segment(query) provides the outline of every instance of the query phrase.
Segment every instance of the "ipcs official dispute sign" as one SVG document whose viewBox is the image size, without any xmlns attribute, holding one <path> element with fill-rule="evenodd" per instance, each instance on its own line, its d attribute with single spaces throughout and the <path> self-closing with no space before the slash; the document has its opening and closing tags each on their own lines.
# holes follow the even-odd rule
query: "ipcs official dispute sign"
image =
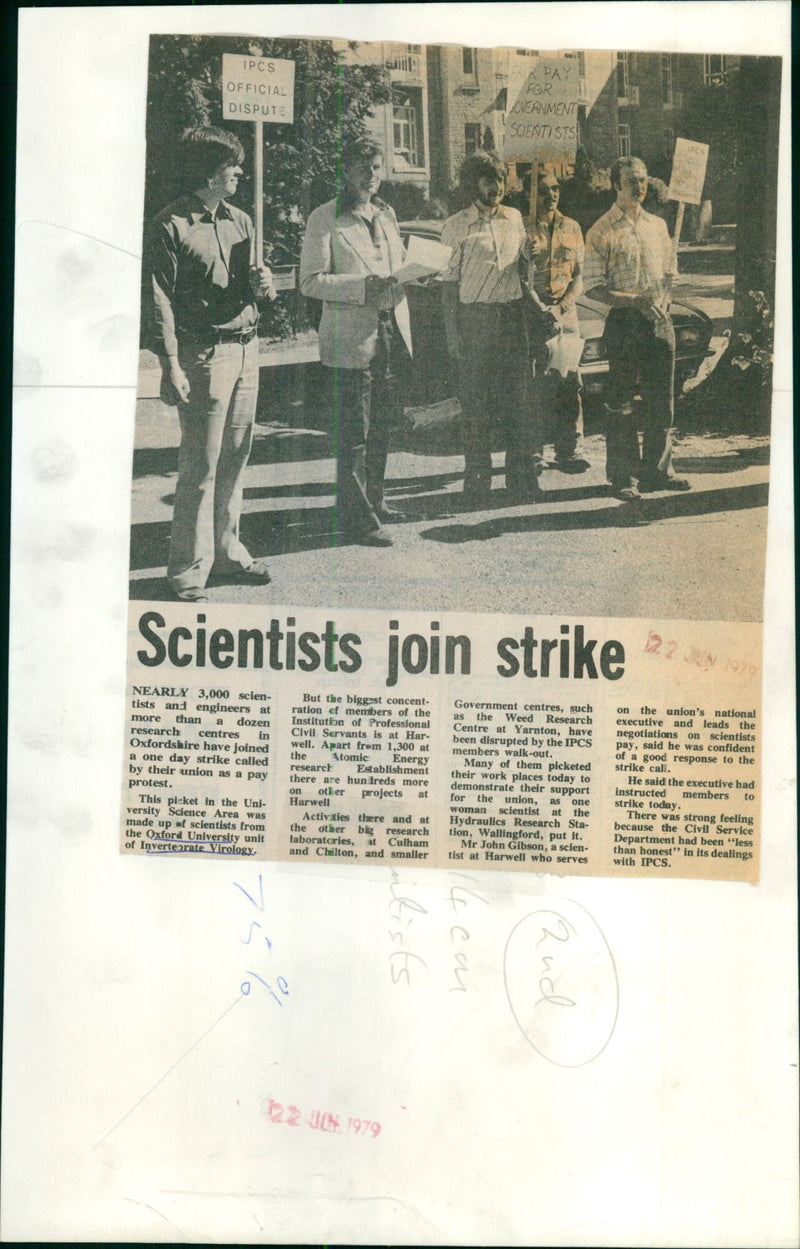
<svg viewBox="0 0 800 1249">
<path fill-rule="evenodd" d="M 277 124 L 292 124 L 294 117 L 294 87 L 295 61 L 251 55 L 222 54 L 222 106 L 224 120 L 246 120 Z"/>
</svg>

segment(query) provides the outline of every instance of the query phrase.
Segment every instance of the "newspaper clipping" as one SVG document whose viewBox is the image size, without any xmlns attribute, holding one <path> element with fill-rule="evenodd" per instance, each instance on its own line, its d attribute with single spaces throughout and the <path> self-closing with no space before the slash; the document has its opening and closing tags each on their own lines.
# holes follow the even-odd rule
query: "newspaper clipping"
<svg viewBox="0 0 800 1249">
<path fill-rule="evenodd" d="M 542 50 L 270 38 L 253 36 L 151 36 L 149 61 L 140 366 L 133 468 L 127 718 L 120 849 L 129 853 L 400 865 L 615 876 L 759 879 L 762 618 L 774 309 L 780 58 L 737 55 Z"/>
</svg>

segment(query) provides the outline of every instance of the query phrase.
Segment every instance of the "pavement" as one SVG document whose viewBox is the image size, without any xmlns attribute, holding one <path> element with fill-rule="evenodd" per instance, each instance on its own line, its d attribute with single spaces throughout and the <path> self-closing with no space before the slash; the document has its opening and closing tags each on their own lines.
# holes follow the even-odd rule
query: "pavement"
<svg viewBox="0 0 800 1249">
<path fill-rule="evenodd" d="M 354 544 L 335 530 L 334 492 L 335 466 L 325 421 L 302 420 L 302 405 L 256 428 L 245 488 L 241 534 L 252 554 L 269 558 L 272 583 L 269 587 L 216 586 L 209 590 L 209 600 L 287 606 L 384 607 L 396 610 L 473 611 L 682 619 L 761 620 L 768 471 L 768 439 L 740 434 L 675 432 L 675 469 L 693 484 L 685 494 L 656 493 L 631 506 L 609 496 L 605 483 L 605 444 L 596 418 L 588 413 L 584 452 L 591 469 L 578 477 L 550 468 L 542 474 L 537 501 L 515 506 L 503 490 L 503 452 L 494 454 L 494 487 L 489 507 L 466 509 L 461 498 L 463 459 L 459 451 L 458 406 L 451 400 L 428 407 L 407 410 L 407 426 L 392 443 L 387 470 L 387 502 L 403 509 L 405 519 L 390 526 L 395 545 L 379 549 Z M 131 598 L 157 600 L 169 597 L 165 574 L 176 475 L 179 430 L 176 412 L 161 405 L 145 356 L 137 408 L 132 505 Z M 689 274 L 680 295 L 715 311 L 715 343 L 721 351 L 732 312 L 732 278 Z"/>
</svg>

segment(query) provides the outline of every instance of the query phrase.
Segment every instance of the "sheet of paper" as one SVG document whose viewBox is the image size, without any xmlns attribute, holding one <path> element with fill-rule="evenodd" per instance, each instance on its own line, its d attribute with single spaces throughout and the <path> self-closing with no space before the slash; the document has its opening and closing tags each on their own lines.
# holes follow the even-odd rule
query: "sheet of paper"
<svg viewBox="0 0 800 1249">
<path fill-rule="evenodd" d="M 450 261 L 451 249 L 434 240 L 412 234 L 408 237 L 406 252 L 406 262 L 396 275 L 401 283 L 413 282 L 443 271 Z"/>
<path fill-rule="evenodd" d="M 674 5 L 411 5 L 32 9 L 21 12 L 17 206 L 17 286 L 3 1120 L 2 1237 L 10 1240 L 151 1242 L 791 1246 L 797 1243 L 797 1066 L 791 462 L 791 364 L 788 255 L 778 266 L 779 331 L 774 372 L 773 454 L 765 609 L 762 858 L 759 885 L 703 880 L 612 880 L 460 870 L 251 863 L 119 854 L 118 832 L 123 743 L 131 459 L 136 389 L 148 34 L 244 31 L 491 46 L 513 29 L 515 45 L 607 47 L 610 29 L 625 30 L 628 46 L 775 54 L 788 50 L 788 4 L 699 4 L 678 24 Z M 576 1023 L 552 1027 L 536 1008 L 566 930 L 575 944 Z M 778 239 L 789 238 L 789 147 L 784 125 Z M 57 47 L 58 72 L 45 59 Z"/>
</svg>

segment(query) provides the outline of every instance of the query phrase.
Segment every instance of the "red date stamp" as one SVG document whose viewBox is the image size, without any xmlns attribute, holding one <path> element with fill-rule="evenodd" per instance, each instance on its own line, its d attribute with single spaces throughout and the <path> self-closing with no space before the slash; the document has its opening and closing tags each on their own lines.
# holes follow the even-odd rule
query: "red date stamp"
<svg viewBox="0 0 800 1249">
<path fill-rule="evenodd" d="M 333 1133 L 377 1137 L 382 1130 L 379 1122 L 352 1116 L 346 1119 L 329 1111 L 312 1110 L 307 1117 L 303 1118 L 303 1112 L 297 1105 L 285 1105 L 270 1097 L 264 1104 L 265 1115 L 271 1122 L 292 1127 L 306 1127 L 312 1130 Z"/>
<path fill-rule="evenodd" d="M 644 653 L 658 656 L 663 659 L 687 663 L 703 670 L 715 669 L 719 658 L 721 663 L 718 670 L 744 681 L 752 679 L 757 674 L 757 665 L 729 656 L 723 660 L 716 654 L 705 648 L 694 646 L 685 648 L 675 639 L 667 638 L 650 629 L 644 647 Z"/>
</svg>

